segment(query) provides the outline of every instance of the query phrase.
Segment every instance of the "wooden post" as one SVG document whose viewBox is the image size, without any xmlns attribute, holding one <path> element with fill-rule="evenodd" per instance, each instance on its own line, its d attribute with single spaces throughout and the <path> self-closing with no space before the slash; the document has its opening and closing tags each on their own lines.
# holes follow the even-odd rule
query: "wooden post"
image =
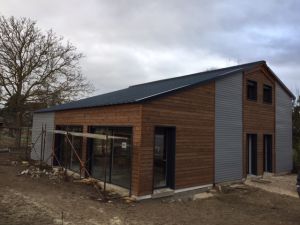
<svg viewBox="0 0 300 225">
<path fill-rule="evenodd" d="M 86 167 L 87 163 L 87 158 L 89 148 L 88 150 L 87 145 L 87 137 L 84 137 L 83 135 L 82 140 L 82 151 L 81 151 L 82 153 L 81 158 L 84 164 L 84 168 L 81 167 L 80 169 L 81 171 L 81 176 L 85 177 L 88 175 L 85 172 Z M 88 133 L 88 129 L 87 125 L 84 125 L 83 128 L 83 133 Z"/>
<path fill-rule="evenodd" d="M 106 199 L 106 190 L 107 174 L 107 157 L 108 141 L 108 131 L 106 131 L 106 136 L 105 145 L 104 160 L 104 196 Z"/>
<path fill-rule="evenodd" d="M 28 160 L 31 158 L 28 156 L 28 150 L 29 136 L 29 127 L 27 127 L 27 133 L 26 142 L 25 155 L 25 159 Z"/>
<path fill-rule="evenodd" d="M 42 161 L 43 147 L 43 141 L 44 131 L 44 127 L 42 124 L 41 138 L 40 153 L 40 167 L 42 165 Z"/>
<path fill-rule="evenodd" d="M 65 168 L 65 177 L 67 176 L 68 162 L 67 164 L 68 154 L 67 141 L 69 141 L 68 134 L 68 133 L 64 136 L 64 140 L 63 140 L 65 144 L 63 149 L 62 151 L 64 151 L 65 149 L 64 155 L 65 159 L 64 157 L 64 163 L 63 167 Z"/>
<path fill-rule="evenodd" d="M 89 177 L 91 177 L 88 171 L 87 171 L 83 165 L 84 164 L 82 160 L 76 151 L 75 148 L 68 135 L 70 134 L 67 133 L 65 137 L 66 137 L 66 143 L 68 142 L 71 148 L 70 147 L 70 151 L 72 151 L 77 158 L 81 165 L 84 169 L 88 176 Z"/>
<path fill-rule="evenodd" d="M 45 159 L 45 155 L 46 141 L 46 136 L 47 134 L 46 127 L 47 129 L 46 125 L 46 123 L 44 129 L 43 144 L 43 162 Z"/>
</svg>

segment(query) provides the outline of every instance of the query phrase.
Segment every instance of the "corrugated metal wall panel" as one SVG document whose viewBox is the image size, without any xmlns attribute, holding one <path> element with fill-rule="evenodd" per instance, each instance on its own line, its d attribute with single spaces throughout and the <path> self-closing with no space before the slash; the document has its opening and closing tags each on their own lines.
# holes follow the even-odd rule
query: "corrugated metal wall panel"
<svg viewBox="0 0 300 225">
<path fill-rule="evenodd" d="M 281 86 L 277 84 L 276 87 L 276 147 L 275 145 L 276 153 L 276 173 L 285 172 L 289 172 L 292 170 L 293 162 L 292 138 L 292 103 L 291 99 L 287 93 L 283 90 Z"/>
<path fill-rule="evenodd" d="M 32 149 L 31 154 L 31 158 L 35 160 L 40 160 L 41 150 L 41 136 L 42 126 L 45 125 L 47 130 L 53 130 L 54 128 L 54 113 L 34 113 L 33 117 L 32 136 L 32 143 L 36 143 L 34 145 L 34 149 Z M 53 134 L 49 133 L 48 132 L 45 138 L 45 147 L 44 160 L 49 164 L 51 164 L 51 155 L 53 147 Z"/>
<path fill-rule="evenodd" d="M 243 158 L 242 147 L 243 118 L 242 101 L 242 88 L 243 76 L 241 73 L 222 79 L 216 81 L 215 117 L 215 183 L 219 183 L 224 182 L 242 179 Z"/>
</svg>

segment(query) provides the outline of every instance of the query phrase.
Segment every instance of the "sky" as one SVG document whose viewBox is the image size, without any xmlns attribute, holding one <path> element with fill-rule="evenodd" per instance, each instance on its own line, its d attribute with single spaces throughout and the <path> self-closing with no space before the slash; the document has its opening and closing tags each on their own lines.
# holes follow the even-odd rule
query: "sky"
<svg viewBox="0 0 300 225">
<path fill-rule="evenodd" d="M 295 93 L 300 87 L 300 0 L 294 0 L 279 1 L 273 0 L 221 0 L 173 0 L 150 1 L 138 0 L 41 0 L 0 0 L 0 15 L 20 17 L 28 17 L 37 21 L 37 25 L 44 31 L 51 29 L 58 35 L 63 37 L 77 47 L 78 51 L 83 53 L 85 57 L 81 61 L 82 72 L 94 85 L 96 90 L 94 94 L 99 94 L 127 87 L 130 85 L 199 72 L 210 69 L 219 68 L 255 61 L 264 60 L 285 84 Z"/>
</svg>

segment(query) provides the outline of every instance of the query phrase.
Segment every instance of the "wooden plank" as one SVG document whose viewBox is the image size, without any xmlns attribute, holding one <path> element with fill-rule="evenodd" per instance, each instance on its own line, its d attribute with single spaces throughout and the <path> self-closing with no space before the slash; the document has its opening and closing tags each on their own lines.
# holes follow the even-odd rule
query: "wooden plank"
<svg viewBox="0 0 300 225">
<path fill-rule="evenodd" d="M 110 139 L 122 139 L 126 140 L 129 138 L 114 136 L 108 135 L 108 136 L 100 134 L 89 133 L 85 132 L 86 133 L 75 132 L 71 132 L 60 130 L 48 130 L 47 132 L 53 133 L 55 134 L 70 135 L 80 137 L 84 137 L 93 139 L 97 139 L 106 140 L 107 138 Z"/>
</svg>

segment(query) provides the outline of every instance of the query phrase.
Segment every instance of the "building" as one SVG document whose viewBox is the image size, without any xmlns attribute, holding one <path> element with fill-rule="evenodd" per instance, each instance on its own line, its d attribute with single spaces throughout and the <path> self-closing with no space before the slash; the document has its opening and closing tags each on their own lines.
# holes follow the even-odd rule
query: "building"
<svg viewBox="0 0 300 225">
<path fill-rule="evenodd" d="M 241 65 L 136 85 L 117 91 L 37 111 L 34 115 L 33 126 L 33 140 L 37 138 L 43 123 L 49 129 L 63 130 L 77 132 L 103 134 L 118 138 L 109 140 L 107 151 L 103 151 L 106 145 L 102 140 L 91 139 L 87 137 L 74 137 L 74 142 L 78 153 L 86 163 L 86 167 L 94 177 L 103 180 L 105 168 L 108 164 L 106 174 L 107 181 L 131 190 L 132 195 L 142 199 L 150 197 L 158 190 L 166 189 L 178 192 L 206 187 L 225 182 L 241 180 L 249 174 L 256 175 L 261 175 L 265 172 L 276 173 L 284 173 L 292 170 L 292 100 L 294 96 L 272 71 L 267 65 L 265 61 L 260 61 Z M 45 159 L 49 157 L 54 149 L 58 159 L 54 163 L 61 162 L 73 170 L 79 170 L 79 163 L 72 155 L 67 153 L 64 138 L 57 135 L 48 135 L 46 148 Z"/>
</svg>

